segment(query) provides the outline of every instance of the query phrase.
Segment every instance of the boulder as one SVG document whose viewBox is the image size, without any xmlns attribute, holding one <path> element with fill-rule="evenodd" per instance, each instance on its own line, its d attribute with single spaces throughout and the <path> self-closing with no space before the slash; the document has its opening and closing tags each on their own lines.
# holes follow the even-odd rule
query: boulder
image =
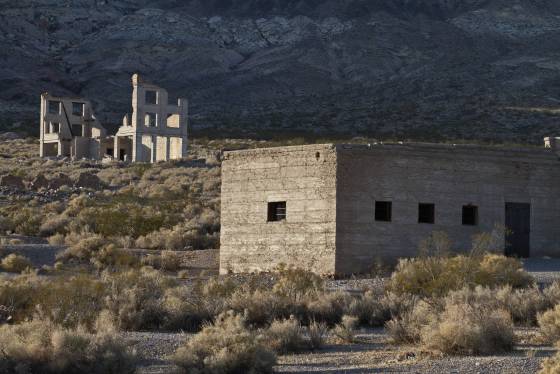
<svg viewBox="0 0 560 374">
<path fill-rule="evenodd" d="M 43 188 L 47 189 L 49 185 L 49 181 L 47 179 L 43 174 L 39 174 L 31 181 L 29 186 L 31 190 L 37 191 Z"/>
<path fill-rule="evenodd" d="M 80 188 L 88 189 L 97 190 L 101 189 L 103 187 L 103 183 L 97 175 L 90 173 L 86 172 L 80 174 L 75 184 L 75 187 Z"/>
<path fill-rule="evenodd" d="M 5 175 L 1 177 L 0 178 L 0 186 L 4 187 L 8 187 L 22 190 L 26 188 L 21 177 L 13 175 Z"/>
<path fill-rule="evenodd" d="M 56 176 L 49 180 L 48 189 L 52 190 L 56 190 L 61 188 L 63 186 L 72 186 L 73 182 L 70 177 L 65 174 L 59 172 Z"/>
</svg>

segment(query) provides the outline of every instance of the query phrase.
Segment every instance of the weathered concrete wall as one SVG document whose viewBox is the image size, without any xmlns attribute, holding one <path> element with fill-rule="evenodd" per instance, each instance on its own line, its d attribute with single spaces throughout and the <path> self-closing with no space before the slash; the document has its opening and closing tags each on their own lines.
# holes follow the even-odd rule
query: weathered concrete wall
<svg viewBox="0 0 560 374">
<path fill-rule="evenodd" d="M 222 169 L 220 272 L 247 272 L 272 270 L 282 263 L 326 274 L 334 274 L 335 256 L 336 187 L 336 154 L 333 145 L 312 145 L 225 153 Z M 277 222 L 267 222 L 268 202 L 285 201 L 287 206 L 287 221 Z"/>
<path fill-rule="evenodd" d="M 397 258 L 417 255 L 418 244 L 434 231 L 446 231 L 456 248 L 467 250 L 471 248 L 471 236 L 477 233 L 491 231 L 495 224 L 505 225 L 505 202 L 531 203 L 531 256 L 553 255 L 560 256 L 560 163 L 554 152 L 545 150 L 511 150 L 475 146 L 413 145 L 338 146 L 337 229 L 337 243 L 336 272 L 341 273 L 351 273 L 366 270 L 379 258 L 391 261 Z M 376 201 L 392 201 L 392 222 L 375 222 L 374 209 Z M 435 203 L 435 224 L 418 224 L 418 203 Z M 462 207 L 469 204 L 478 206 L 479 222 L 477 226 L 462 226 Z"/>
</svg>

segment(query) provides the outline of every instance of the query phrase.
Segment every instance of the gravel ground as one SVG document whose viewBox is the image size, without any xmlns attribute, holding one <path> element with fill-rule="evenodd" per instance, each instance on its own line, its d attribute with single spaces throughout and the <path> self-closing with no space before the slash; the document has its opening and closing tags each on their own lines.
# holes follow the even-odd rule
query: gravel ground
<svg viewBox="0 0 560 374">
<path fill-rule="evenodd" d="M 389 343 L 388 336 L 383 328 L 376 329 L 364 329 L 357 336 L 358 344 L 329 344 L 319 351 L 290 355 L 280 356 L 275 371 L 279 373 L 341 373 L 352 374 L 389 373 L 466 374 L 528 374 L 537 373 L 544 358 L 554 354 L 552 347 L 533 346 L 525 342 L 524 338 L 535 334 L 536 330 L 531 328 L 517 329 L 516 333 L 520 338 L 520 343 L 512 353 L 492 356 L 436 357 L 426 352 L 419 351 L 417 347 L 395 346 Z M 178 368 L 171 363 L 168 358 L 189 335 L 185 334 L 153 333 L 134 332 L 123 333 L 123 337 L 134 347 L 141 358 L 139 374 L 160 374 L 177 372 Z"/>
</svg>

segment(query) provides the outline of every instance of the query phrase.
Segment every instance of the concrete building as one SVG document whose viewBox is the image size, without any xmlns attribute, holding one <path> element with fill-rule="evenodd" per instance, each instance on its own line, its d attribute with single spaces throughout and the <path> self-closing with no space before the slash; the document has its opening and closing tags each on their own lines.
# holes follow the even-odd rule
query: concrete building
<svg viewBox="0 0 560 374">
<path fill-rule="evenodd" d="M 107 138 L 106 130 L 96 119 L 90 102 L 82 98 L 58 97 L 46 93 L 41 95 L 40 138 L 40 157 L 66 157 L 100 159 L 106 151 L 107 147 L 110 142 Z"/>
<path fill-rule="evenodd" d="M 322 274 L 342 275 L 368 271 L 376 260 L 395 261 L 398 257 L 415 257 L 420 242 L 436 231 L 446 231 L 457 250 L 470 250 L 473 234 L 492 231 L 497 224 L 506 226 L 510 231 L 501 238 L 505 254 L 522 257 L 560 256 L 560 138 L 548 138 L 544 148 L 522 149 L 468 145 L 423 144 L 315 145 L 227 152 L 222 165 L 222 190 L 220 272 L 247 272 L 272 270 L 281 263 L 306 269 Z"/>
<path fill-rule="evenodd" d="M 136 73 L 132 78 L 133 89 L 132 100 L 132 115 L 126 115 L 120 128 L 115 136 L 108 136 L 106 131 L 96 119 L 90 102 L 82 98 L 55 97 L 47 93 L 41 95 L 40 142 L 40 157 L 70 157 L 76 159 L 85 158 L 97 160 L 107 157 L 122 161 L 139 162 L 153 162 L 186 158 L 188 141 L 187 126 L 188 110 L 187 99 L 178 99 L 178 105 L 168 105 L 168 91 L 143 81 Z"/>
<path fill-rule="evenodd" d="M 114 159 L 129 160 L 133 162 L 152 162 L 180 159 L 187 156 L 187 128 L 188 106 L 186 99 L 178 99 L 177 105 L 168 105 L 168 91 L 154 85 L 143 82 L 136 73 L 132 78 L 133 89 L 132 100 L 133 111 L 131 116 L 127 115 L 123 118 L 123 124 L 119 129 L 114 139 Z"/>
</svg>

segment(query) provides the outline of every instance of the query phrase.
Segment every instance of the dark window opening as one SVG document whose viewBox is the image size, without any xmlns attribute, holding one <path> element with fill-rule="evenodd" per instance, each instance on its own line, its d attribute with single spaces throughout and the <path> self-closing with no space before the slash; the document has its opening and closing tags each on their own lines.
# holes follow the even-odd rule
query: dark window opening
<svg viewBox="0 0 560 374">
<path fill-rule="evenodd" d="M 316 152 L 315 156 L 317 161 L 319 161 L 321 156 L 320 152 Z"/>
<path fill-rule="evenodd" d="M 375 220 L 377 221 L 381 221 L 390 222 L 392 218 L 392 202 L 382 201 L 376 201 L 375 204 Z"/>
<path fill-rule="evenodd" d="M 58 101 L 49 101 L 49 113 L 52 114 L 60 114 L 60 102 Z"/>
<path fill-rule="evenodd" d="M 421 203 L 420 205 L 419 203 L 419 209 L 418 222 L 421 223 L 434 224 L 435 222 L 435 206 L 436 205 L 432 204 Z"/>
<path fill-rule="evenodd" d="M 157 92 L 155 91 L 146 91 L 145 96 L 145 100 L 146 104 L 150 104 L 153 105 L 157 104 Z"/>
<path fill-rule="evenodd" d="M 51 126 L 51 133 L 60 133 L 60 123 L 52 123 Z"/>
<path fill-rule="evenodd" d="M 73 124 L 71 127 L 72 135 L 77 137 L 81 137 L 84 136 L 83 131 L 83 126 L 80 124 Z"/>
<path fill-rule="evenodd" d="M 127 157 L 127 154 L 125 149 L 120 149 L 119 152 L 119 160 L 121 161 L 125 161 Z"/>
<path fill-rule="evenodd" d="M 72 114 L 76 116 L 83 116 L 84 114 L 84 104 L 82 103 L 73 102 L 72 105 Z"/>
<path fill-rule="evenodd" d="M 272 222 L 285 221 L 286 219 L 286 202 L 269 202 L 268 205 L 268 222 Z"/>
<path fill-rule="evenodd" d="M 107 148 L 106 151 L 106 155 L 113 156 L 114 153 L 114 149 L 112 148 Z"/>
<path fill-rule="evenodd" d="M 149 127 L 156 127 L 157 117 L 156 113 L 146 113 L 145 118 L 145 125 Z"/>
<path fill-rule="evenodd" d="M 467 206 L 463 206 L 462 215 L 462 223 L 463 225 L 467 225 L 476 226 L 478 223 L 478 208 L 477 206 L 469 205 L 465 205 Z"/>
</svg>

